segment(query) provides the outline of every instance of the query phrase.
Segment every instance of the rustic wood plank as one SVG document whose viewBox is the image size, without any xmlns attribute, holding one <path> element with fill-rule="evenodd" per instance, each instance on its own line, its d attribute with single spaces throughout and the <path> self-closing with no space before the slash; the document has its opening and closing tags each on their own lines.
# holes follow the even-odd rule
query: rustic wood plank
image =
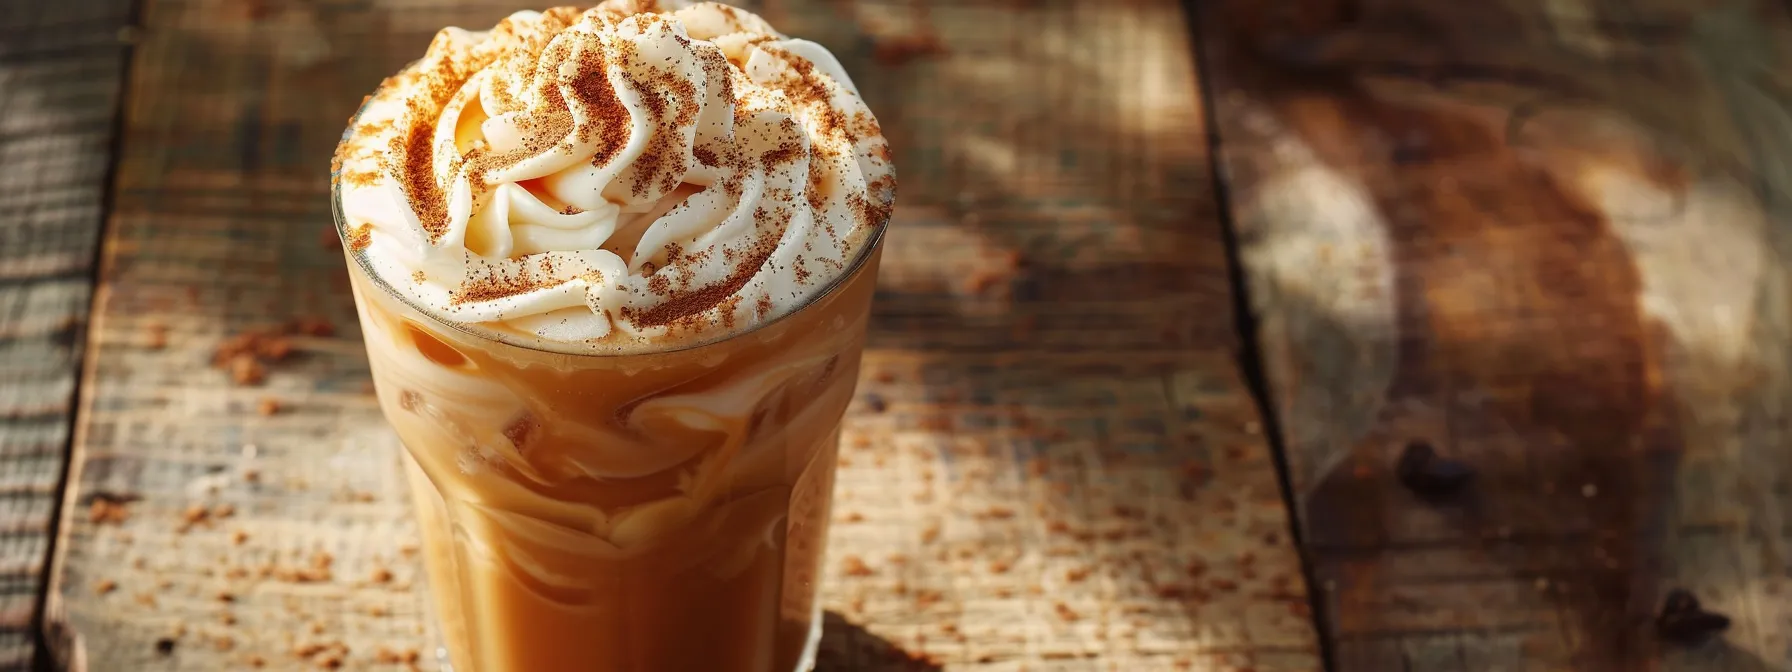
<svg viewBox="0 0 1792 672">
<path fill-rule="evenodd" d="M 129 17 L 129 0 L 77 0 L 53 3 L 9 3 L 0 9 L 0 166 L 0 295 L 0 669 L 27 669 L 36 650 L 33 629 L 49 559 L 51 527 L 60 498 L 57 489 L 63 474 L 93 283 L 93 269 L 125 47 L 119 36 Z"/>
<path fill-rule="evenodd" d="M 1269 6 L 1242 1 L 1210 4 L 1200 19 L 1231 201 L 1268 379 L 1339 669 L 1777 670 L 1792 665 L 1792 611 L 1787 608 L 1792 467 L 1784 458 L 1792 401 L 1789 251 L 1792 247 L 1792 98 L 1784 80 L 1790 20 L 1784 3 L 1721 0 L 1702 3 L 1510 0 L 1496 3 L 1323 0 Z M 1650 623 L 1667 590 L 1684 587 L 1737 622 L 1723 639 L 1691 650 L 1663 643 Z M 1479 470 L 1473 483 L 1456 497 L 1429 503 L 1399 485 L 1395 461 L 1416 440 Z"/>
<path fill-rule="evenodd" d="M 1230 292 L 1184 14 L 1175 2 L 942 3 L 765 1 L 758 8 L 783 30 L 822 41 L 843 58 L 895 144 L 904 187 L 886 252 L 860 396 L 846 425 L 838 485 L 822 669 L 1127 670 L 1312 670 L 1319 666 L 1299 564 L 1260 420 L 1235 367 Z M 381 647 L 425 651 L 433 642 L 394 441 L 371 397 L 340 254 L 317 242 L 328 227 L 326 157 L 360 95 L 420 51 L 439 25 L 487 26 L 515 5 L 417 0 L 265 4 L 196 0 L 153 0 L 135 74 L 114 226 L 106 241 L 105 276 L 52 605 L 67 659 L 85 670 L 237 669 L 258 657 L 274 668 L 305 664 L 292 650 L 309 642 L 344 641 L 350 669 L 371 669 Z M 298 354 L 259 388 L 230 387 L 207 363 L 214 345 L 242 328 L 304 316 L 330 319 L 338 335 L 294 339 Z M 331 558 L 323 581 L 285 581 L 320 564 L 320 551 Z M 279 399 L 280 414 L 257 415 L 261 398 Z"/>
</svg>

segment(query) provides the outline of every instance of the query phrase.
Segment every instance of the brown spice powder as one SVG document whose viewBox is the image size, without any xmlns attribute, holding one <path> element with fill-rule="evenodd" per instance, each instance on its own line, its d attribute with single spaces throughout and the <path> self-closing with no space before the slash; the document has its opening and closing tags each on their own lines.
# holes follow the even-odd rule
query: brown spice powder
<svg viewBox="0 0 1792 672">
<path fill-rule="evenodd" d="M 346 244 L 351 251 L 359 252 L 364 250 L 371 246 L 371 234 L 372 226 L 369 224 L 362 224 L 349 230 L 346 240 Z"/>
<path fill-rule="evenodd" d="M 769 171 L 779 166 L 795 162 L 807 156 L 803 146 L 796 142 L 785 142 L 777 148 L 762 154 L 760 160 L 764 168 Z"/>
<path fill-rule="evenodd" d="M 607 75 L 608 63 L 601 51 L 589 49 L 580 53 L 569 88 L 573 100 L 562 103 L 576 103 L 585 109 L 587 123 L 572 130 L 574 134 L 583 145 L 595 142 L 597 149 L 590 163 L 596 166 L 607 166 L 617 153 L 629 143 L 632 133 L 630 114 L 617 95 Z"/>
<path fill-rule="evenodd" d="M 656 273 L 648 278 L 647 286 L 647 290 L 652 293 L 659 296 L 665 296 L 671 293 L 670 279 L 668 275 L 661 273 Z"/>
<path fill-rule="evenodd" d="M 720 306 L 721 319 L 723 323 L 723 329 L 731 331 L 734 329 L 736 324 L 738 308 L 743 297 L 735 296 L 723 302 Z"/>
<path fill-rule="evenodd" d="M 817 170 L 818 166 L 812 166 L 808 178 L 804 193 L 805 200 L 813 210 L 819 213 L 825 210 L 826 200 L 824 193 L 826 187 L 823 171 Z"/>
<path fill-rule="evenodd" d="M 887 222 L 892 212 L 892 206 L 887 202 L 873 199 L 864 194 L 852 193 L 847 196 L 847 204 L 854 216 L 857 225 L 869 229 L 881 226 Z"/>
<path fill-rule="evenodd" d="M 371 187 L 379 183 L 380 175 L 376 170 L 355 170 L 340 173 L 340 179 L 343 184 L 352 187 Z"/>
<path fill-rule="evenodd" d="M 859 139 L 853 135 L 842 112 L 831 104 L 832 95 L 823 79 L 825 75 L 816 73 L 813 63 L 780 48 L 762 45 L 758 48 L 763 52 L 780 59 L 795 73 L 795 77 L 787 77 L 773 84 L 799 107 L 806 107 L 817 123 L 822 136 L 839 136 L 837 141 L 849 147 Z"/>
<path fill-rule="evenodd" d="M 657 305 L 647 309 L 626 308 L 622 310 L 624 318 L 643 326 L 666 326 L 678 320 L 696 315 L 716 306 L 736 293 L 752 279 L 774 250 L 774 245 L 761 240 L 733 275 L 714 285 L 675 295 Z M 786 211 L 783 222 L 788 223 L 789 216 Z M 763 208 L 759 215 L 766 216 Z"/>
<path fill-rule="evenodd" d="M 524 266 L 513 276 L 500 269 L 488 268 L 485 275 L 468 281 L 459 288 L 450 293 L 450 305 L 460 305 L 465 303 L 490 301 L 515 296 L 558 285 L 565 282 L 546 278 L 537 278 L 528 266 Z"/>
<path fill-rule="evenodd" d="M 812 274 L 806 266 L 802 256 L 799 255 L 793 259 L 793 268 L 796 280 L 800 284 L 808 284 L 810 278 Z"/>
<path fill-rule="evenodd" d="M 703 147 L 697 147 L 692 150 L 693 157 L 702 165 L 708 167 L 715 167 L 719 166 L 719 159 L 714 152 L 707 148 Z"/>
<path fill-rule="evenodd" d="M 447 231 L 449 217 L 447 199 L 436 179 L 434 171 L 433 147 L 434 125 L 420 120 L 434 121 L 435 111 L 427 109 L 415 101 L 406 101 L 410 108 L 406 118 L 410 123 L 405 133 L 393 137 L 388 155 L 397 158 L 397 174 L 394 175 L 424 230 L 428 233 L 432 242 Z M 354 245 L 351 239 L 351 249 L 364 249 Z"/>
</svg>

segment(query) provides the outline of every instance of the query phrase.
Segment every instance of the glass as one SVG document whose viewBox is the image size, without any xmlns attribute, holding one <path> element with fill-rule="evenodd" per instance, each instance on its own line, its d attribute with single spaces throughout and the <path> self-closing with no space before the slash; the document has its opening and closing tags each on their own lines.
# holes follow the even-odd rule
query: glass
<svg viewBox="0 0 1792 672">
<path fill-rule="evenodd" d="M 514 337 L 430 318 L 372 273 L 352 249 L 347 252 L 353 290 L 381 408 L 402 441 L 432 591 L 451 662 L 458 672 L 639 671 L 793 671 L 811 669 L 821 629 L 819 591 L 841 419 L 855 387 L 881 248 L 881 230 L 841 280 L 806 305 L 767 324 L 696 347 L 643 354 L 579 354 L 526 346 Z M 332 191 L 338 233 L 346 228 L 339 193 Z"/>
</svg>

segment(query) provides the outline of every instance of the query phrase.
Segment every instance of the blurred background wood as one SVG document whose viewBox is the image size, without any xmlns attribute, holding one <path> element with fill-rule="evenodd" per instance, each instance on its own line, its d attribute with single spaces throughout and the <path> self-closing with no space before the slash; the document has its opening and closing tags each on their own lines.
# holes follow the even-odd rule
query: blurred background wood
<svg viewBox="0 0 1792 672">
<path fill-rule="evenodd" d="M 1788 8 L 1783 2 L 1582 0 L 1439 3 L 1410 0 L 1326 0 L 1272 4 L 1238 0 L 1202 4 L 1203 51 L 1251 305 L 1322 605 L 1321 620 L 1341 670 L 1785 670 L 1792 666 L 1792 602 L 1787 601 L 1792 475 L 1786 432 L 1792 409 L 1792 306 L 1785 261 L 1792 248 L 1792 117 L 1787 82 Z M 1665 593 L 1685 587 L 1736 624 L 1715 642 L 1690 649 L 1662 643 L 1652 622 Z M 1400 486 L 1395 461 L 1415 441 L 1479 471 L 1455 497 L 1427 502 Z"/>
<path fill-rule="evenodd" d="M 888 245 L 860 397 L 847 422 L 838 485 L 823 669 L 1132 670 L 1314 670 L 1320 665 L 1297 556 L 1261 421 L 1236 366 L 1232 300 L 1186 18 L 1177 2 L 839 2 L 763 0 L 756 8 L 783 30 L 819 40 L 841 55 L 895 144 L 903 189 Z M 350 670 L 401 667 L 412 652 L 430 668 L 433 640 L 392 438 L 371 397 L 339 251 L 328 245 L 327 158 L 347 117 L 379 79 L 418 55 L 440 25 L 489 26 L 516 3 L 419 0 L 334 1 L 150 0 L 145 6 L 100 287 L 51 604 L 62 659 L 89 670 L 294 668 L 339 663 Z M 218 343 L 245 329 L 321 317 L 336 333 L 292 336 L 293 353 L 258 387 L 235 387 L 207 364 Z"/>
<path fill-rule="evenodd" d="M 0 669 L 22 669 L 30 664 L 35 646 L 34 615 L 41 595 L 74 408 L 74 389 L 84 350 L 95 257 L 125 48 L 120 33 L 128 18 L 129 0 L 68 0 L 57 3 L 0 3 L 0 233 Z"/>
</svg>

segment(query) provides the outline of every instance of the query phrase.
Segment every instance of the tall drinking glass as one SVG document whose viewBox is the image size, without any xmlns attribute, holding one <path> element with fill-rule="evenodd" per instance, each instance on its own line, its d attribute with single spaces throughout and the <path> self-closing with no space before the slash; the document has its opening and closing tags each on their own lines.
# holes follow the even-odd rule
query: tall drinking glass
<svg viewBox="0 0 1792 672">
<path fill-rule="evenodd" d="M 401 440 L 436 608 L 456 672 L 552 672 L 560 670 L 659 672 L 793 671 L 811 668 L 820 630 L 818 595 L 840 423 L 855 386 L 881 247 L 881 230 L 833 285 L 783 318 L 691 348 L 620 355 L 580 353 L 574 345 L 552 351 L 497 333 L 432 318 L 371 270 L 354 243 L 338 189 L 333 198 L 379 402 Z"/>
</svg>

